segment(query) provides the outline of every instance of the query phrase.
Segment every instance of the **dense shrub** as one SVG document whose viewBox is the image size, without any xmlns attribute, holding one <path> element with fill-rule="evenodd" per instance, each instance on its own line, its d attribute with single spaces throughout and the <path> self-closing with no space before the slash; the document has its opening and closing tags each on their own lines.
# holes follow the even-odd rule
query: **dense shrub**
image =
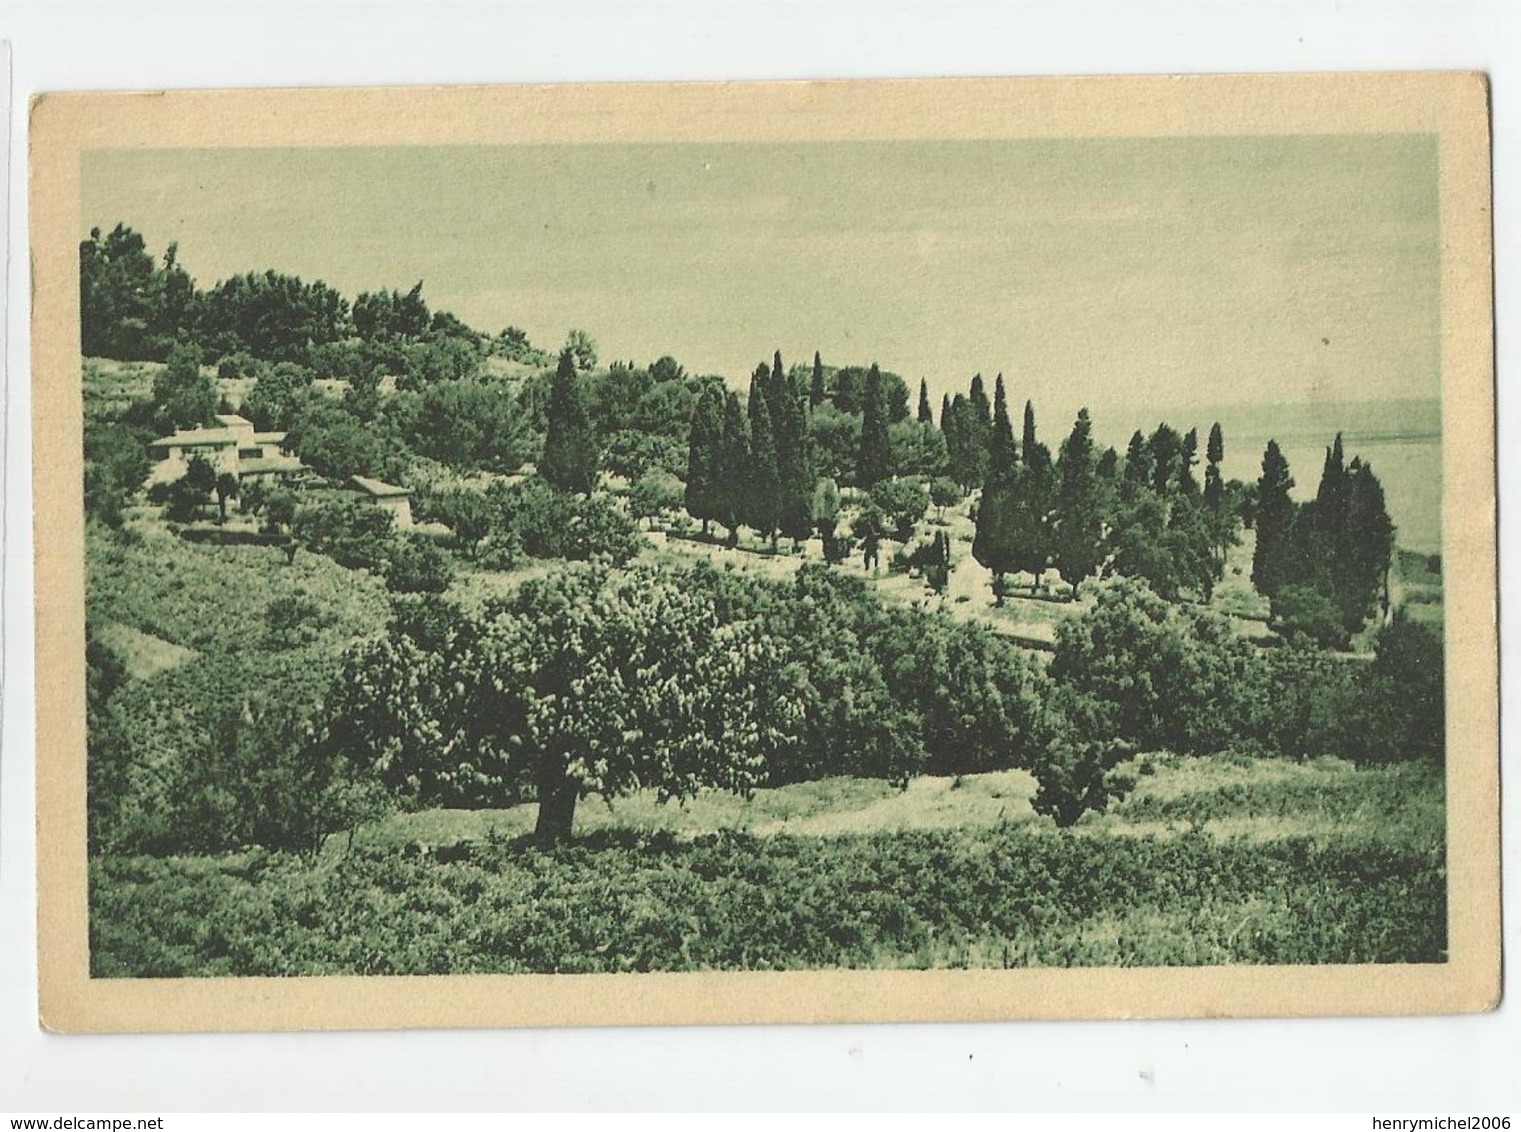
<svg viewBox="0 0 1521 1132">
<path fill-rule="evenodd" d="M 486 495 L 496 512 L 493 531 L 511 531 L 526 554 L 541 558 L 560 558 L 575 561 L 602 560 L 619 566 L 628 563 L 644 544 L 634 520 L 606 499 L 598 496 L 583 496 L 557 490 L 541 480 L 533 479 L 510 485 L 494 484 Z"/>
<path fill-rule="evenodd" d="M 285 649 L 309 644 L 325 629 L 334 623 L 334 616 L 309 594 L 299 591 L 275 597 L 267 604 L 265 613 L 266 629 L 265 640 L 273 649 Z"/>
<path fill-rule="evenodd" d="M 1029 655 L 986 626 L 956 621 L 944 614 L 894 610 L 887 630 L 872 644 L 894 696 L 904 701 L 917 716 L 921 756 L 915 767 L 919 772 L 946 775 L 1038 765 L 1042 754 L 1041 705 L 1047 694 L 1047 683 Z"/>
<path fill-rule="evenodd" d="M 661 470 L 652 470 L 641 475 L 632 486 L 629 493 L 629 505 L 631 513 L 637 518 L 649 519 L 653 527 L 654 519 L 663 513 L 676 511 L 682 507 L 686 485 L 676 476 L 669 472 Z"/>
<path fill-rule="evenodd" d="M 1272 626 L 1286 639 L 1292 642 L 1298 638 L 1303 638 L 1320 647 L 1342 649 L 1348 648 L 1350 637 L 1336 601 L 1320 590 L 1308 585 L 1284 586 L 1272 599 Z"/>
<path fill-rule="evenodd" d="M 88 421 L 84 431 L 84 514 L 114 528 L 121 527 L 126 503 L 141 487 L 150 470 L 148 446 L 154 436 L 151 429 L 118 421 Z"/>
<path fill-rule="evenodd" d="M 131 543 L 91 535 L 87 545 L 89 618 L 137 631 L 135 665 L 148 658 L 154 667 L 125 679 L 123 669 L 92 633 L 92 709 L 89 716 L 89 814 L 92 848 L 112 852 L 174 852 L 235 847 L 259 839 L 299 843 L 314 829 L 295 807 L 316 805 L 319 817 L 334 798 L 321 783 L 331 764 L 310 761 L 293 728 L 325 696 L 339 650 L 356 637 L 368 635 L 383 623 L 385 604 L 380 584 L 311 554 L 288 566 L 282 553 L 271 547 L 204 547 L 165 537 L 146 537 Z M 252 730 L 241 730 L 245 713 L 257 720 Z M 327 785 L 348 790 L 342 778 Z"/>
<path fill-rule="evenodd" d="M 240 351 L 222 356 L 217 363 L 217 374 L 221 380 L 232 380 L 258 377 L 267 368 L 264 364 L 247 352 Z"/>
<path fill-rule="evenodd" d="M 164 517 L 173 522 L 188 522 L 201 517 L 202 513 L 210 504 L 218 483 L 218 475 L 209 461 L 197 453 L 191 457 L 182 476 L 172 481 L 162 481 L 153 485 L 146 494 L 149 501 L 164 506 Z"/>
<path fill-rule="evenodd" d="M 1060 625 L 1049 674 L 1056 684 L 1096 698 L 1111 715 L 1114 736 L 1145 748 L 1201 753 L 1233 749 L 1305 759 L 1332 753 L 1371 763 L 1413 758 L 1440 761 L 1444 734 L 1441 640 L 1435 634 L 1400 619 L 1382 632 L 1373 663 L 1337 655 L 1301 632 L 1280 648 L 1261 650 L 1240 639 L 1222 619 L 1173 607 L 1138 583 L 1126 581 L 1105 588 L 1092 611 Z"/>
<path fill-rule="evenodd" d="M 256 376 L 257 380 L 244 399 L 241 411 L 257 428 L 282 431 L 291 429 L 312 402 L 312 391 L 315 375 L 311 369 L 291 362 L 280 362 L 270 367 L 248 360 L 242 376 Z M 229 360 L 224 359 L 222 365 L 227 367 Z"/>
<path fill-rule="evenodd" d="M 167 853 L 224 851 L 256 844 L 309 852 L 321 835 L 346 826 L 352 815 L 346 800 L 355 783 L 343 765 L 315 747 L 305 722 L 325 690 L 333 667 L 308 649 L 297 662 L 290 652 L 196 657 L 149 680 L 131 681 L 112 696 L 92 754 L 90 812 L 97 845 L 105 851 Z"/>
<path fill-rule="evenodd" d="M 1444 642 L 1436 632 L 1399 615 L 1379 633 L 1375 658 L 1359 682 L 1357 703 L 1348 714 L 1348 755 L 1363 763 L 1381 763 L 1415 759 L 1440 765 L 1444 762 L 1445 740 Z"/>
<path fill-rule="evenodd" d="M 1044 719 L 1042 756 L 1035 761 L 1034 772 L 1039 787 L 1031 802 L 1036 812 L 1052 818 L 1059 827 L 1073 826 L 1087 811 L 1104 812 L 1112 801 L 1123 799 L 1134 786 L 1134 780 L 1118 771 L 1117 767 L 1134 752 L 1133 746 L 1113 737 L 1112 706 L 1064 686 L 1057 686 L 1048 702 Z"/>
<path fill-rule="evenodd" d="M 739 573 L 705 566 L 683 571 L 632 572 L 616 586 L 642 587 L 672 615 L 682 610 L 689 631 L 694 640 L 717 631 L 746 657 L 750 679 L 760 682 L 770 736 L 752 771 L 767 785 L 845 774 L 904 782 L 919 773 L 951 774 L 1032 765 L 1040 753 L 1043 678 L 1032 660 L 996 632 L 945 616 L 885 606 L 865 583 L 811 563 L 789 584 L 759 582 Z M 436 609 L 421 621 L 399 618 L 388 639 L 354 650 L 331 705 L 333 742 L 378 771 L 404 798 L 416 804 L 491 805 L 529 790 L 520 755 L 538 750 L 537 742 L 509 743 L 514 711 L 497 702 L 509 685 L 532 686 L 535 675 L 477 671 L 486 643 L 517 620 L 532 620 L 545 649 L 560 606 L 535 606 L 575 581 L 573 575 L 547 584 L 531 583 L 507 605 L 470 617 Z M 600 661 L 576 660 L 576 706 L 598 726 L 623 718 L 626 736 L 652 739 L 651 721 L 635 727 L 621 698 L 640 689 L 653 671 L 624 672 L 627 659 L 617 651 Z M 688 752 L 734 743 L 754 706 L 730 689 L 727 710 L 681 714 L 673 687 L 659 709 L 659 733 Z M 599 597 L 566 632 L 564 647 L 580 648 L 592 635 Z M 692 668 L 718 694 L 726 667 L 711 658 Z M 659 649 L 656 669 L 682 655 L 679 634 Z M 587 751 L 633 749 L 628 739 L 588 742 Z M 637 634 L 616 645 L 633 649 Z"/>
<path fill-rule="evenodd" d="M 882 534 L 889 534 L 898 541 L 905 542 L 912 538 L 917 525 L 923 518 L 930 501 L 924 478 L 915 476 L 883 480 L 871 489 L 870 499 L 883 517 Z"/>
<path fill-rule="evenodd" d="M 1225 623 L 1207 614 L 1186 615 L 1138 581 L 1122 579 L 1103 588 L 1092 611 L 1059 624 L 1049 673 L 1053 680 L 1109 705 L 1116 736 L 1149 749 L 1200 751 L 1219 749 L 1238 733 L 1241 710 L 1235 696 L 1257 658 L 1251 645 L 1233 635 Z"/>
<path fill-rule="evenodd" d="M 364 568 L 378 573 L 385 564 L 393 535 L 394 517 L 390 511 L 351 499 L 335 499 L 301 506 L 296 512 L 292 522 L 292 537 L 302 546 L 316 553 L 324 554 L 348 568 Z"/>
<path fill-rule="evenodd" d="M 483 540 L 492 533 L 494 510 L 482 492 L 464 489 L 429 492 L 415 501 L 414 514 L 419 514 L 418 504 L 423 504 L 421 510 L 448 527 L 454 532 L 457 544 L 468 557 L 476 557 Z"/>
<path fill-rule="evenodd" d="M 513 471 L 532 458 L 541 438 L 533 431 L 512 387 L 504 382 L 472 377 L 461 379 L 445 375 L 418 380 L 414 391 L 403 390 L 388 401 L 387 412 L 410 451 L 459 470 L 483 469 Z"/>
<path fill-rule="evenodd" d="M 1351 718 L 1361 693 L 1360 682 L 1365 673 L 1357 662 L 1344 660 L 1323 649 L 1303 642 L 1274 649 L 1261 656 L 1249 679 L 1241 685 L 1245 700 L 1241 716 L 1234 721 L 1242 747 L 1303 760 L 1325 754 L 1343 754 L 1352 735 Z"/>
<path fill-rule="evenodd" d="M 387 587 L 394 592 L 441 593 L 448 588 L 453 577 L 453 564 L 450 556 L 428 537 L 415 533 L 392 538 L 386 553 L 383 569 Z"/>
</svg>

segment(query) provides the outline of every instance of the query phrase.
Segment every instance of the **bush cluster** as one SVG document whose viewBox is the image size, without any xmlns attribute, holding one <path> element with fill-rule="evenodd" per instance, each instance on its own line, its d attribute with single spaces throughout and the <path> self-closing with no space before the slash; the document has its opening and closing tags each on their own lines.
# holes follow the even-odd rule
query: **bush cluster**
<svg viewBox="0 0 1521 1132">
<path fill-rule="evenodd" d="M 1091 612 L 1061 624 L 1048 674 L 1054 682 L 1101 701 L 1114 735 L 1145 749 L 1197 753 L 1235 750 L 1303 759 L 1333 753 L 1367 765 L 1416 758 L 1441 764 L 1444 752 L 1443 655 L 1440 637 L 1429 630 L 1398 617 L 1379 634 L 1372 663 L 1342 657 L 1302 641 L 1263 651 L 1235 634 L 1226 620 L 1205 612 L 1180 609 L 1160 599 L 1138 582 L 1122 581 L 1106 587 Z"/>
<path fill-rule="evenodd" d="M 532 557 L 585 561 L 602 561 L 621 566 L 631 561 L 645 544 L 634 519 L 606 498 L 560 491 L 541 479 L 535 478 L 509 485 L 494 485 L 485 495 L 493 510 L 490 533 L 497 538 L 514 537 L 524 553 Z"/>
</svg>

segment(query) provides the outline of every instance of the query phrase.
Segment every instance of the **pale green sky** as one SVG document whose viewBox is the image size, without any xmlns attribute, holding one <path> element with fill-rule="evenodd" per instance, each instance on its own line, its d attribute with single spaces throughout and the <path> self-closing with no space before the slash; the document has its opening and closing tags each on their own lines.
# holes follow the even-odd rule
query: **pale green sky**
<svg viewBox="0 0 1521 1132">
<path fill-rule="evenodd" d="M 778 347 L 789 361 L 810 359 L 816 347 L 832 365 L 877 361 L 913 380 L 926 375 L 935 394 L 1003 370 L 1015 396 L 1049 404 L 1195 404 L 1436 396 L 1439 389 L 1439 252 L 1435 140 L 1429 136 L 549 146 L 279 150 L 94 151 L 84 157 L 82 229 L 123 220 L 142 232 L 155 252 L 177 239 L 181 261 L 203 286 L 236 272 L 270 268 L 324 280 L 347 293 L 424 281 L 427 300 L 486 331 L 519 324 L 538 345 L 555 349 L 571 326 L 590 331 L 606 358 L 650 359 L 671 352 L 691 370 L 741 377 Z"/>
</svg>

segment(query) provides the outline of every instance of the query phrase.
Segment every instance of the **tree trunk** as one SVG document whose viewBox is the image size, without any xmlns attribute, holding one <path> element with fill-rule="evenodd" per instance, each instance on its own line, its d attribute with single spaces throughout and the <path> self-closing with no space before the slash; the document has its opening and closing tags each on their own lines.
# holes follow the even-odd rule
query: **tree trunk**
<svg viewBox="0 0 1521 1132">
<path fill-rule="evenodd" d="M 578 784 L 566 775 L 563 760 L 546 756 L 541 759 L 537 777 L 539 808 L 534 837 L 540 845 L 547 846 L 569 841 L 579 791 Z"/>
</svg>

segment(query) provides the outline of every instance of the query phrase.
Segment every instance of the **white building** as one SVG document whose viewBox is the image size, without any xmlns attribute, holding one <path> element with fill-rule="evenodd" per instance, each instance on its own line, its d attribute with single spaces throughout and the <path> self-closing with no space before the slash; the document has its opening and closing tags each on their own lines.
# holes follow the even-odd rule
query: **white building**
<svg viewBox="0 0 1521 1132">
<path fill-rule="evenodd" d="M 283 446 L 286 436 L 285 432 L 258 432 L 251 421 L 237 415 L 218 415 L 217 427 L 182 430 L 152 442 L 149 447 L 155 461 L 150 473 L 149 484 L 176 480 L 186 475 L 192 456 L 199 455 L 207 459 L 217 474 L 228 472 L 240 479 L 245 473 L 262 479 L 301 470 L 300 461 L 284 453 Z"/>
<path fill-rule="evenodd" d="M 355 475 L 350 478 L 349 485 L 367 501 L 392 513 L 394 517 L 394 525 L 399 529 L 413 526 L 410 504 L 410 489 Z"/>
</svg>

